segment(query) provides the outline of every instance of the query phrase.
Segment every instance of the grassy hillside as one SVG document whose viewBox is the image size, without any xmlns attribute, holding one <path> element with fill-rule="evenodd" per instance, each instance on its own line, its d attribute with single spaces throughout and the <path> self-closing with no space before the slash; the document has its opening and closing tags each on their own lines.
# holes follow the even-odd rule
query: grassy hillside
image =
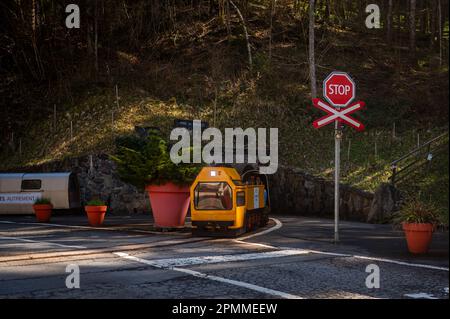
<svg viewBox="0 0 450 319">
<path fill-rule="evenodd" d="M 119 135 L 131 133 L 136 125 L 158 126 L 168 135 L 175 118 L 202 119 L 217 127 L 278 127 L 280 140 L 280 164 L 294 165 L 314 174 L 332 178 L 334 152 L 332 127 L 315 130 L 311 122 L 323 114 L 311 106 L 307 58 L 307 19 L 293 16 L 281 8 L 275 16 L 272 48 L 269 56 L 268 28 L 265 9 L 256 7 L 248 15 L 247 21 L 250 34 L 254 63 L 252 71 L 248 71 L 245 39 L 237 16 L 231 16 L 230 33 L 220 19 L 200 16 L 195 19 L 178 19 L 176 29 L 161 33 L 156 41 L 142 43 L 140 50 L 116 49 L 108 52 L 109 59 L 101 62 L 100 72 L 94 74 L 81 63 L 73 71 L 72 77 L 65 84 L 67 93 L 60 102 L 44 103 L 39 113 L 30 115 L 32 119 L 15 136 L 12 146 L 0 153 L 0 169 L 36 164 L 56 159 L 83 154 L 114 151 L 114 138 Z M 367 109 L 355 115 L 366 124 L 367 130 L 361 134 L 346 128 L 342 148 L 343 182 L 372 191 L 382 182 L 386 182 L 390 171 L 390 162 L 408 152 L 420 143 L 448 130 L 448 64 L 436 66 L 437 55 L 422 43 L 416 61 L 412 62 L 407 50 L 400 45 L 389 46 L 385 44 L 383 31 L 354 32 L 351 28 L 321 24 L 316 27 L 316 49 L 318 88 L 320 93 L 322 80 L 332 70 L 348 71 L 357 83 L 357 97 L 367 103 Z M 415 191 L 419 189 L 421 196 L 436 195 L 439 188 L 439 204 L 448 216 L 448 170 L 440 160 L 431 173 L 411 182 Z"/>
</svg>

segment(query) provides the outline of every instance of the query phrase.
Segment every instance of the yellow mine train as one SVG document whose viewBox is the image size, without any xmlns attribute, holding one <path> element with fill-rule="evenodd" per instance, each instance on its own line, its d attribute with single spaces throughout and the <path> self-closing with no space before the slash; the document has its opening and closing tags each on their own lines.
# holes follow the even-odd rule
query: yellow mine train
<svg viewBox="0 0 450 319">
<path fill-rule="evenodd" d="M 268 201 L 268 181 L 265 175 L 261 175 L 255 170 L 244 173 L 241 178 L 235 168 L 223 167 L 204 167 L 201 171 L 192 185 L 190 190 L 192 231 L 193 235 L 202 236 L 237 236 L 244 233 L 266 225 L 268 221 L 269 208 Z"/>
</svg>

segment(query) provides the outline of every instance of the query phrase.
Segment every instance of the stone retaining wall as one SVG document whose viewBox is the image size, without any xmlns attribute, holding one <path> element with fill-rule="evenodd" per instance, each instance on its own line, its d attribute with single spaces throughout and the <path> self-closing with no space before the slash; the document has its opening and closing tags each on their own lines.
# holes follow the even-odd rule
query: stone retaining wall
<svg viewBox="0 0 450 319">
<path fill-rule="evenodd" d="M 304 216 L 311 216 L 330 217 L 334 216 L 334 182 L 310 175 L 298 169 L 290 167 L 279 167 L 277 173 L 269 177 L 270 183 L 270 195 L 272 207 L 272 211 L 278 214 L 286 214 Z M 340 217 L 343 219 L 361 221 L 367 221 L 370 212 L 374 194 L 356 189 L 345 185 L 341 185 L 340 200 Z"/>
<path fill-rule="evenodd" d="M 107 202 L 112 212 L 131 214 L 150 212 L 150 206 L 148 196 L 145 192 L 139 192 L 135 187 L 121 181 L 116 171 L 116 165 L 104 154 L 97 154 L 46 163 L 42 165 L 13 170 L 17 172 L 44 172 L 71 171 L 77 174 L 80 185 L 81 198 L 83 206 L 90 199 L 97 197 Z M 310 175 L 296 168 L 280 166 L 276 174 L 269 176 L 270 186 L 270 195 L 273 214 L 284 214 L 304 216 L 334 217 L 334 182 Z M 353 220 L 357 221 L 384 222 L 390 217 L 391 212 L 395 209 L 399 196 L 389 185 L 380 188 L 375 197 L 373 193 L 365 192 L 346 185 L 341 185 L 340 208 L 340 215 L 341 219 Z"/>
<path fill-rule="evenodd" d="M 20 169 L 10 170 L 16 172 L 57 172 L 70 171 L 77 174 L 80 185 L 81 200 L 83 205 L 92 198 L 99 198 L 106 202 L 113 213 L 122 213 L 133 214 L 147 212 L 151 211 L 148 196 L 145 192 L 140 192 L 133 186 L 122 182 L 116 172 L 116 166 L 114 162 L 109 159 L 107 155 L 103 154 L 97 154 L 51 162 L 40 165 Z"/>
</svg>

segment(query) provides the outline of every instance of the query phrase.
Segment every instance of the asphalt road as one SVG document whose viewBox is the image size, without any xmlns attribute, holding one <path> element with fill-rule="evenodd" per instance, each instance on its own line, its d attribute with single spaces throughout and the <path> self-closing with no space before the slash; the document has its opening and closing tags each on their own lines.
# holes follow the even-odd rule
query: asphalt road
<svg viewBox="0 0 450 319">
<path fill-rule="evenodd" d="M 104 228 L 88 227 L 84 216 L 56 216 L 50 224 L 36 224 L 33 217 L 0 216 L 0 298 L 247 298 L 448 298 L 448 232 L 435 234 L 432 249 L 427 256 L 412 256 L 408 254 L 402 233 L 389 226 L 343 222 L 341 240 L 338 245 L 331 242 L 333 228 L 330 220 L 308 218 L 278 217 L 266 228 L 237 239 L 217 239 L 192 237 L 188 231 L 156 232 L 152 230 L 150 217 L 108 217 Z M 67 288 L 66 282 L 75 283 L 73 269 L 79 269 L 79 288 Z M 379 270 L 379 287 L 368 288 L 365 282 L 376 283 L 376 271 Z"/>
</svg>

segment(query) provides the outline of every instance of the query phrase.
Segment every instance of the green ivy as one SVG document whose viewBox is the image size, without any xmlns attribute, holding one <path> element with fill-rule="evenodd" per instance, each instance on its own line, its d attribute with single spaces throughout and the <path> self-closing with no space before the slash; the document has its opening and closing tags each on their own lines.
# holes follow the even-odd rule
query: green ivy
<svg viewBox="0 0 450 319">
<path fill-rule="evenodd" d="M 170 158 L 170 153 L 167 142 L 163 139 L 157 131 L 150 131 L 148 138 L 140 138 L 136 136 L 132 136 L 122 137 L 116 140 L 117 153 L 110 158 L 117 163 L 120 179 L 135 186 L 140 190 L 144 189 L 146 185 L 160 185 L 169 182 L 179 185 L 190 185 L 195 179 L 201 168 L 199 164 L 184 164 L 186 163 L 174 164 Z"/>
</svg>

